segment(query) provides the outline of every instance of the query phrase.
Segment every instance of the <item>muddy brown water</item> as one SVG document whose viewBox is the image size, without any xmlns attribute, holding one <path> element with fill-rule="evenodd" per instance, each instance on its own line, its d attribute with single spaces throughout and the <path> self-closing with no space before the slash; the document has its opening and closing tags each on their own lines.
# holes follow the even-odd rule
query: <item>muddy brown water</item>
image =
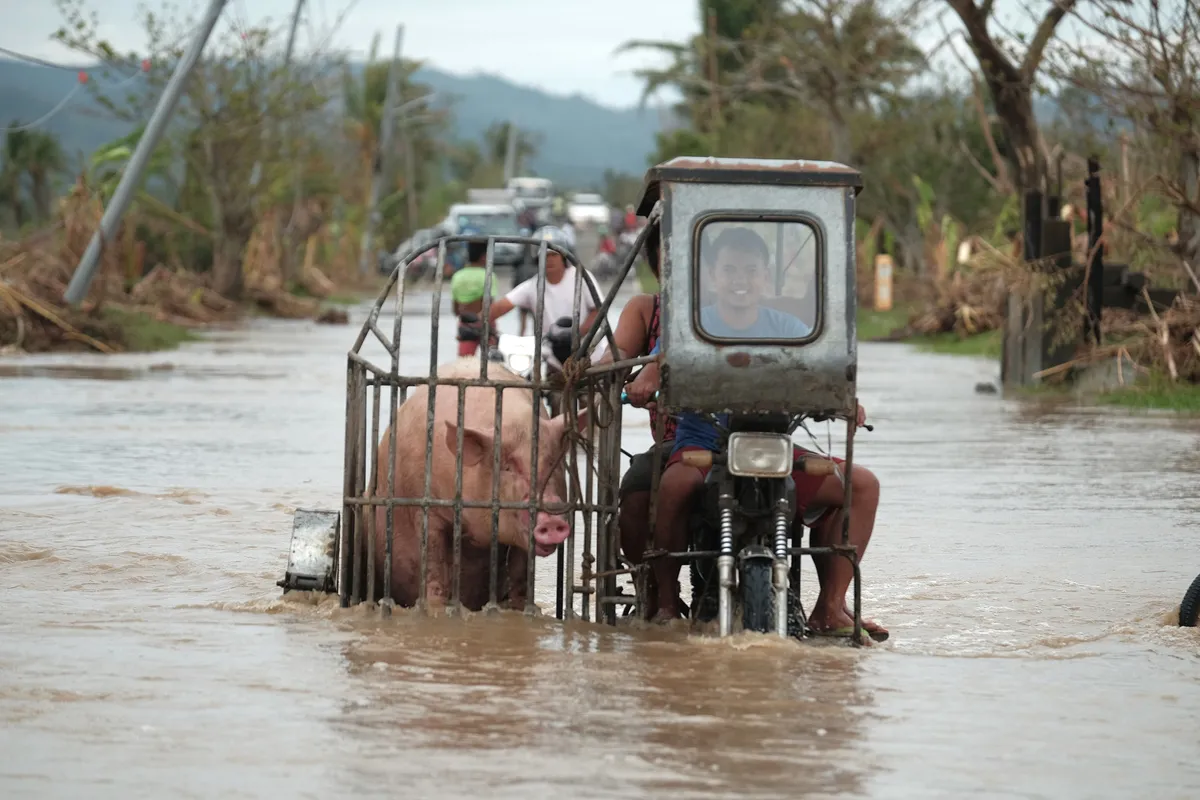
<svg viewBox="0 0 1200 800">
<path fill-rule="evenodd" d="M 357 329 L 260 320 L 166 355 L 20 358 L 0 362 L 0 794 L 6 797 L 552 797 L 1190 798 L 1200 795 L 1200 759 L 1192 726 L 1200 716 L 1200 635 L 1172 625 L 1180 596 L 1200 566 L 1194 526 L 1200 506 L 1200 424 L 1171 417 L 1037 407 L 971 391 L 996 371 L 987 361 L 922 354 L 902 345 L 864 345 L 860 352 L 861 397 L 877 428 L 858 439 L 858 459 L 876 469 L 884 485 L 877 532 L 865 562 L 865 610 L 892 629 L 890 642 L 863 651 L 742 636 L 723 642 L 673 629 L 610 628 L 512 615 L 456 620 L 338 610 L 333 599 L 279 596 L 294 506 L 337 508 L 341 483 L 346 351 Z M 649 438 L 645 416 L 626 419 L 626 447 L 641 448 Z M 428 358 L 415 313 L 404 342 L 409 358 Z M 539 603 L 553 611 L 552 583 L 542 579 Z"/>
</svg>

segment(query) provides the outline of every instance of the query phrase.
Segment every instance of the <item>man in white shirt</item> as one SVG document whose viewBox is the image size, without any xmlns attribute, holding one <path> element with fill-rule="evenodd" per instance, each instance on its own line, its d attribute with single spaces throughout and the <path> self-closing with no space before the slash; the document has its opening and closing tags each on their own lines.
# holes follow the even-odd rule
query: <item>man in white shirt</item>
<svg viewBox="0 0 1200 800">
<path fill-rule="evenodd" d="M 548 336 L 556 327 L 555 322 L 563 317 L 576 318 L 575 299 L 576 267 L 567 265 L 561 254 L 548 248 L 546 256 L 546 274 L 542 328 L 543 338 L 542 347 L 543 357 L 548 364 L 556 369 L 561 368 L 561 363 L 554 353 Z M 537 275 L 515 286 L 508 294 L 491 305 L 489 315 L 492 324 L 516 307 L 534 314 L 537 308 Z M 594 277 L 585 269 L 578 316 L 581 320 L 580 335 L 586 333 L 594 323 L 598 307 L 587 284 L 596 285 Z M 565 236 L 558 228 L 546 227 L 537 232 L 536 237 L 565 249 L 569 246 Z M 601 340 L 591 356 L 594 361 L 604 353 L 605 342 Z"/>
</svg>

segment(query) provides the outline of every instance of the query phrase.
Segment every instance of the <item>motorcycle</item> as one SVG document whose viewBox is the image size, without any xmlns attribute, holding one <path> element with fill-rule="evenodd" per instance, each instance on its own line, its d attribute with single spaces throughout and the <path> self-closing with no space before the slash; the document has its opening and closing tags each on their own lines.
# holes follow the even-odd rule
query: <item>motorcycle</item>
<svg viewBox="0 0 1200 800">
<path fill-rule="evenodd" d="M 719 437 L 717 452 L 689 451 L 682 454 L 682 462 L 708 471 L 701 493 L 689 517 L 690 540 L 687 547 L 692 589 L 690 616 L 699 622 L 717 620 L 722 637 L 731 634 L 736 609 L 740 609 L 742 630 L 764 633 L 775 632 L 798 638 L 804 635 L 807 621 L 799 594 L 801 558 L 791 553 L 803 545 L 793 537 L 796 489 L 793 471 L 822 476 L 836 474 L 837 466 L 833 461 L 810 453 L 796 454 L 791 436 L 801 418 L 781 414 L 733 415 Z M 622 403 L 629 403 L 627 395 L 622 393 Z"/>
</svg>

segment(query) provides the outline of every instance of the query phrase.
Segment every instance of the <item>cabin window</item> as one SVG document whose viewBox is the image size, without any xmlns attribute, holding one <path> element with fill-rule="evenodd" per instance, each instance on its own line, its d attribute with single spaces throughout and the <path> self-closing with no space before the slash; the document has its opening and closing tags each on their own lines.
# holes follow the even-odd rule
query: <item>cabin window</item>
<svg viewBox="0 0 1200 800">
<path fill-rule="evenodd" d="M 724 215 L 700 221 L 695 228 L 693 278 L 693 323 L 700 336 L 715 342 L 802 343 L 814 339 L 819 332 L 822 308 L 821 231 L 814 222 L 793 218 L 764 219 L 761 215 L 745 220 Z"/>
</svg>

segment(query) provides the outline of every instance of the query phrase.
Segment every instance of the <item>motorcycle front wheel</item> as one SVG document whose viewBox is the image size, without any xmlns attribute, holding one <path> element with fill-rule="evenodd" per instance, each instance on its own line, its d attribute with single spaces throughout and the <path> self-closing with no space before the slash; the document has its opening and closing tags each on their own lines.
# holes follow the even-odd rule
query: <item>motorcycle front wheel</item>
<svg viewBox="0 0 1200 800">
<path fill-rule="evenodd" d="M 1191 584 L 1186 592 L 1182 601 L 1179 613 L 1179 627 L 1196 627 L 1200 613 L 1200 575 L 1198 575 Z"/>
<path fill-rule="evenodd" d="M 765 633 L 775 630 L 774 597 L 774 587 L 772 577 L 772 560 L 753 557 L 742 562 L 739 577 L 739 592 L 741 596 L 743 623 L 743 630 Z"/>
</svg>

